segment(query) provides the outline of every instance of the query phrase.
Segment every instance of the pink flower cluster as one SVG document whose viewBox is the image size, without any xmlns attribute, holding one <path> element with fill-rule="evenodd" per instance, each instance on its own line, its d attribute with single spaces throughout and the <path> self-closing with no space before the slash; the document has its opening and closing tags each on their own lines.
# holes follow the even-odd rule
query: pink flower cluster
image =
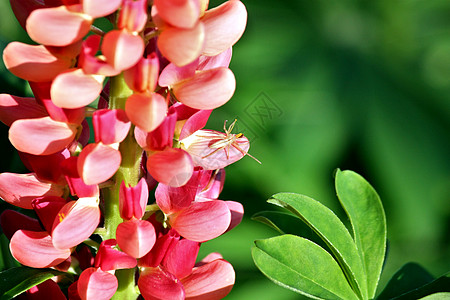
<svg viewBox="0 0 450 300">
<path fill-rule="evenodd" d="M 15 16 L 38 46 L 12 42 L 3 51 L 3 60 L 11 73 L 29 82 L 34 99 L 0 94 L 0 120 L 9 127 L 9 137 L 30 174 L 0 173 L 0 198 L 15 206 L 35 211 L 36 219 L 8 209 L 1 216 L 1 226 L 10 241 L 11 254 L 22 264 L 34 268 L 55 268 L 63 271 L 78 270 L 78 279 L 68 288 L 69 299 L 109 299 L 115 295 L 119 283 L 114 270 L 135 269 L 138 288 L 144 299 L 219 299 L 228 294 L 234 283 L 235 275 L 232 266 L 216 252 L 196 263 L 200 244 L 217 237 L 236 226 L 242 220 L 243 208 L 238 202 L 218 200 L 225 178 L 224 167 L 248 155 L 249 142 L 243 135 L 231 133 L 234 123 L 223 133 L 204 129 L 212 110 L 226 103 L 234 95 L 235 78 L 228 66 L 231 59 L 231 48 L 243 34 L 247 18 L 245 6 L 238 0 L 229 0 L 217 7 L 209 9 L 207 0 L 19 0 L 10 0 Z M 65 298 L 54 281 L 50 280 L 31 289 L 28 293 L 50 293 L 54 299 Z M 113 29 L 105 32 L 92 24 L 99 18 L 110 21 Z M 97 248 L 90 238 L 94 233 L 103 239 Z M 148 205 L 150 191 L 155 188 L 156 203 Z M 111 210 L 120 220 L 115 226 L 111 218 Z M 90 130 L 95 134 L 90 140 Z"/>
</svg>

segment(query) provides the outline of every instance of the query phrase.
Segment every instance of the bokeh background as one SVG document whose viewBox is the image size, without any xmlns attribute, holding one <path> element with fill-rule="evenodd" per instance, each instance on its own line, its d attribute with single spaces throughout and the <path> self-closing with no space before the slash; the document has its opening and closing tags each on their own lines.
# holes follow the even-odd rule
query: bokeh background
<svg viewBox="0 0 450 300">
<path fill-rule="evenodd" d="M 289 300 L 302 298 L 295 293 L 278 287 L 258 272 L 252 261 L 250 251 L 254 240 L 274 236 L 274 230 L 249 219 L 257 211 L 276 209 L 265 202 L 272 194 L 279 192 L 295 192 L 313 197 L 334 210 L 346 220 L 335 196 L 332 173 L 337 168 L 354 170 L 364 176 L 377 190 L 384 204 L 387 217 L 389 244 L 388 256 L 381 282 L 381 288 L 399 267 L 411 261 L 420 263 L 436 277 L 450 270 L 450 47 L 450 2 L 446 0 L 313 0 L 286 0 L 282 1 L 256 0 L 243 0 L 249 15 L 247 30 L 235 47 L 231 67 L 237 79 L 237 90 L 231 101 L 213 113 L 207 127 L 220 130 L 224 121 L 238 119 L 236 129 L 248 136 L 252 143 L 250 153 L 262 161 L 262 166 L 248 157 L 227 168 L 227 181 L 221 198 L 243 202 L 246 214 L 242 224 L 232 231 L 202 246 L 201 255 L 217 250 L 234 265 L 237 275 L 237 283 L 227 299 Z M 30 42 L 12 15 L 8 1 L 0 1 L 0 49 L 14 40 Z M 3 124 L 0 128 L 1 145 L 0 172 L 25 172 L 17 155 L 7 139 L 7 128 Z M 30 95 L 26 83 L 14 77 L 0 63 L 0 92 L 18 95 Z M 224 1 L 211 1 L 211 7 Z"/>
</svg>

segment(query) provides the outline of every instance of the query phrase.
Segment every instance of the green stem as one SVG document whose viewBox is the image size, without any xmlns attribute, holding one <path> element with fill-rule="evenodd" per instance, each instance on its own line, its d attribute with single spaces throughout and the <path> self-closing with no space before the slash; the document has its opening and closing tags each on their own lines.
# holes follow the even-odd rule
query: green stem
<svg viewBox="0 0 450 300">
<path fill-rule="evenodd" d="M 128 185 L 133 186 L 137 185 L 140 177 L 140 162 L 142 150 L 137 143 L 134 137 L 134 128 L 131 128 L 129 133 L 125 140 L 120 144 L 119 149 L 121 153 L 122 161 L 118 170 L 112 179 L 114 184 L 101 190 L 104 201 L 104 224 L 106 232 L 103 235 L 104 239 L 115 239 L 117 226 L 123 222 L 119 212 L 119 192 L 121 183 L 123 182 Z M 116 270 L 115 274 L 118 279 L 119 287 L 116 293 L 112 299 L 136 299 L 137 295 L 135 291 L 135 281 L 134 276 L 136 268 L 123 270 Z M 133 92 L 129 89 L 121 75 L 111 78 L 110 87 L 110 92 L 109 109 L 124 109 L 126 100 Z"/>
</svg>

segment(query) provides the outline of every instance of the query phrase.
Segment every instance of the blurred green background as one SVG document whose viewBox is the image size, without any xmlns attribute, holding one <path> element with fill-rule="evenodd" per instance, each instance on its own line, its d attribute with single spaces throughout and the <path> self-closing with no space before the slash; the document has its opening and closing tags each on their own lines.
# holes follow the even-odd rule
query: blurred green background
<svg viewBox="0 0 450 300">
<path fill-rule="evenodd" d="M 247 135 L 252 142 L 250 153 L 262 161 L 262 166 L 248 157 L 227 168 L 227 180 L 221 198 L 242 202 L 247 213 L 241 225 L 232 231 L 202 246 L 201 255 L 217 250 L 234 265 L 237 275 L 236 286 L 226 299 L 300 299 L 299 295 L 276 286 L 258 272 L 251 259 L 250 250 L 254 240 L 275 235 L 268 227 L 250 220 L 251 215 L 261 210 L 276 209 L 265 202 L 272 194 L 279 192 L 298 192 L 319 200 L 345 218 L 335 197 L 332 173 L 337 168 L 354 170 L 364 176 L 380 194 L 387 215 L 389 251 L 381 282 L 381 288 L 398 268 L 409 261 L 419 262 L 436 277 L 450 270 L 450 48 L 450 2 L 446 0 L 313 0 L 289 0 L 281 1 L 243 0 L 249 15 L 247 30 L 234 49 L 231 67 L 237 79 L 237 90 L 231 101 L 213 113 L 207 127 L 221 130 L 224 120 L 238 119 L 237 130 Z M 0 1 L 0 45 L 2 49 L 12 40 L 29 41 L 13 17 L 7 1 Z M 1 126 L 1 147 L 0 171 L 25 172 L 7 138 L 7 126 Z M 0 65 L 0 92 L 25 95 L 30 92 L 25 83 L 10 74 Z M 211 1 L 211 7 L 224 1 Z"/>
</svg>

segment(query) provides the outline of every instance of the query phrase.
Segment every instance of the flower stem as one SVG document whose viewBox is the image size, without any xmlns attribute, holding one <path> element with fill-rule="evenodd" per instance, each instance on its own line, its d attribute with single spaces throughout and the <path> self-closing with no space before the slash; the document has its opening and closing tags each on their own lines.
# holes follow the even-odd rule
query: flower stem
<svg viewBox="0 0 450 300">
<path fill-rule="evenodd" d="M 134 186 L 138 183 L 140 176 L 140 162 L 142 150 L 137 143 L 134 137 L 134 128 L 132 127 L 125 140 L 120 144 L 119 149 L 122 159 L 120 167 L 112 179 L 114 184 L 101 190 L 104 201 L 104 221 L 106 233 L 103 235 L 104 239 L 115 239 L 117 226 L 123 222 L 119 212 L 119 192 L 121 183 L 123 182 L 128 185 Z M 124 80 L 122 75 L 111 78 L 110 85 L 109 109 L 124 109 L 126 100 L 133 92 L 129 89 Z M 116 293 L 112 299 L 136 299 L 137 295 L 135 291 L 135 278 L 134 280 L 135 268 L 123 270 L 116 270 L 116 276 L 119 282 L 119 287 Z"/>
</svg>

